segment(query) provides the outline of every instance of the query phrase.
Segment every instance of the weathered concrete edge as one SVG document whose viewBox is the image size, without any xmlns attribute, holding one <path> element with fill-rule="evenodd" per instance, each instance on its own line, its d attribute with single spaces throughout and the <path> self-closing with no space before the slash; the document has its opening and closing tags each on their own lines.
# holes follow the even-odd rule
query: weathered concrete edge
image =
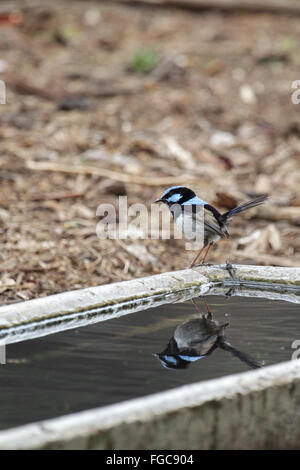
<svg viewBox="0 0 300 470">
<path fill-rule="evenodd" d="M 206 295 L 211 288 L 211 284 L 203 284 L 199 286 L 176 291 L 169 293 L 148 296 L 139 299 L 116 303 L 111 306 L 105 306 L 91 310 L 86 310 L 83 312 L 76 312 L 44 319 L 36 322 L 13 326 L 9 328 L 0 328 L 0 345 L 6 345 L 35 338 L 57 333 L 58 332 L 89 325 L 109 320 L 140 311 L 158 307 L 167 303 L 174 303 L 187 301 L 197 296 Z M 293 302 L 295 299 L 289 295 L 287 300 Z M 295 300 L 300 302 L 300 297 Z"/>
<path fill-rule="evenodd" d="M 237 286 L 234 291 L 231 295 L 233 296 L 246 297 L 259 298 L 271 300 L 284 301 L 294 303 L 300 303 L 300 290 L 295 292 L 290 292 L 292 291 L 285 292 L 281 289 L 278 291 L 274 289 L 270 290 L 264 288 L 257 289 L 259 288 L 241 286 Z M 224 296 L 225 292 L 229 290 L 227 286 L 225 289 L 223 284 L 218 284 L 216 285 L 212 283 L 208 290 L 209 295 L 215 295 Z"/>
<path fill-rule="evenodd" d="M 297 410 L 300 403 L 300 361 L 295 360 L 257 370 L 185 386 L 118 404 L 77 413 L 19 427 L 0 432 L 0 449 L 38 449 L 53 448 L 68 449 L 72 448 L 85 449 L 93 448 L 110 449 L 156 449 L 231 448 L 235 444 L 228 432 L 236 433 L 236 437 L 244 433 L 239 445 L 246 446 L 264 447 L 264 442 L 270 442 L 270 432 L 273 432 L 273 444 L 284 433 L 286 424 L 297 436 L 284 436 L 288 441 L 281 442 L 281 447 L 295 446 L 300 434 L 300 414 Z M 210 420 L 214 420 L 220 425 L 225 426 L 225 433 L 217 443 L 215 433 L 222 432 Z M 290 403 L 283 401 L 283 393 L 287 393 Z M 274 415 L 280 426 L 275 427 Z M 223 412 L 227 413 L 225 422 Z M 210 425 L 215 432 L 211 432 Z"/>
<path fill-rule="evenodd" d="M 0 328 L 5 328 L 19 325 L 74 313 L 122 303 L 128 301 L 141 299 L 160 294 L 166 294 L 196 286 L 200 286 L 209 283 L 208 279 L 195 271 L 189 270 L 161 274 L 133 280 L 120 282 L 66 292 L 46 297 L 0 307 Z"/>
<path fill-rule="evenodd" d="M 285 288 L 281 286 L 279 288 L 272 286 L 271 290 L 268 284 L 259 283 L 259 290 L 252 285 L 248 289 L 248 283 L 243 285 L 220 283 L 209 283 L 199 286 L 176 291 L 166 294 L 161 294 L 116 304 L 82 312 L 71 313 L 38 321 L 6 328 L 0 328 L 0 345 L 6 345 L 40 337 L 60 332 L 109 320 L 133 313 L 159 307 L 164 304 L 182 302 L 187 301 L 195 297 L 209 295 L 224 295 L 230 291 L 232 296 L 252 297 L 273 300 L 277 300 L 294 303 L 300 303 L 300 289 L 296 290 L 289 288 L 285 291 Z"/>
<path fill-rule="evenodd" d="M 222 281 L 230 279 L 228 272 L 223 268 L 226 266 L 205 266 L 198 268 L 165 273 L 133 280 L 76 290 L 15 304 L 0 307 L 0 328 L 6 328 L 38 321 L 45 319 L 115 304 L 126 301 L 140 299 L 159 294 L 165 294 L 192 287 L 196 287 L 213 282 Z M 300 268 L 291 268 L 235 265 L 236 277 L 241 281 L 263 282 L 273 284 L 287 284 L 298 287 L 300 286 Z"/>
<path fill-rule="evenodd" d="M 289 285 L 300 288 L 300 267 L 291 268 L 268 266 L 240 265 L 232 265 L 236 271 L 235 274 L 238 280 L 245 282 L 263 282 L 271 284 L 276 284 Z M 210 282 L 224 281 L 229 279 L 228 271 L 225 269 L 227 265 L 214 265 L 212 266 L 205 266 L 197 268 L 198 272 L 208 277 Z"/>
</svg>

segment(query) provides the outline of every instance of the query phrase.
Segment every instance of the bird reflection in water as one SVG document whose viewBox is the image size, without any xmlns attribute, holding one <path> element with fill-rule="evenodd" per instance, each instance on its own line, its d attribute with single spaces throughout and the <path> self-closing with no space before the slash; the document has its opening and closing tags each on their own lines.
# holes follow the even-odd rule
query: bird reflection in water
<svg viewBox="0 0 300 470">
<path fill-rule="evenodd" d="M 219 348 L 232 354 L 253 369 L 261 367 L 263 364 L 257 361 L 249 355 L 237 349 L 228 342 L 225 335 L 225 330 L 229 323 L 225 323 L 221 325 L 215 320 L 213 320 L 213 316 L 205 298 L 203 298 L 206 307 L 207 313 L 203 313 L 198 303 L 193 298 L 192 301 L 200 314 L 192 317 L 177 326 L 173 335 L 164 351 L 158 354 L 154 354 L 165 368 L 172 369 L 186 369 L 190 364 L 211 354 L 215 349 Z"/>
</svg>

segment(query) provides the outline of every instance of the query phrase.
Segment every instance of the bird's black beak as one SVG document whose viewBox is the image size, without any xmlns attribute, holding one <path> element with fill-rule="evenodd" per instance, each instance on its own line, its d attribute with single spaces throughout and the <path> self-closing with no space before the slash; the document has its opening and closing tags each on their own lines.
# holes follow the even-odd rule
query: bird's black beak
<svg viewBox="0 0 300 470">
<path fill-rule="evenodd" d="M 160 198 L 156 200 L 153 202 L 156 203 L 162 202 L 162 199 Z"/>
</svg>

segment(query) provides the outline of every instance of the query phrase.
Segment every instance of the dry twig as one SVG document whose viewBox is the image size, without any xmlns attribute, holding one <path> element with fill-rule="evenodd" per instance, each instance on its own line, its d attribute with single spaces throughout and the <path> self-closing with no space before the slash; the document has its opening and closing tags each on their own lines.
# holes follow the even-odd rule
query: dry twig
<svg viewBox="0 0 300 470">
<path fill-rule="evenodd" d="M 145 177 L 123 173 L 102 168 L 84 165 L 78 166 L 71 166 L 58 163 L 50 163 L 27 161 L 27 168 L 36 171 L 48 171 L 65 173 L 70 174 L 74 174 L 95 175 L 126 183 L 150 186 L 161 186 L 187 183 L 196 181 L 195 177 L 188 175 L 181 175 L 177 177 L 158 177 L 154 176 Z"/>
<path fill-rule="evenodd" d="M 114 0 L 119 3 L 134 4 L 147 4 L 161 6 L 176 7 L 197 10 L 206 10 L 239 11 L 272 12 L 282 14 L 282 13 L 289 14 L 300 14 L 300 5 L 298 0 L 268 0 L 267 2 L 248 0 Z"/>
</svg>

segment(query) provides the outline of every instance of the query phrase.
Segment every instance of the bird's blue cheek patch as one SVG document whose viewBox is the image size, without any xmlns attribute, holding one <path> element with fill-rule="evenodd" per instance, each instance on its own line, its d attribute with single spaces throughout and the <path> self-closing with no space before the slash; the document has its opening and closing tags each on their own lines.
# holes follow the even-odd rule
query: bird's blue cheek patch
<svg viewBox="0 0 300 470">
<path fill-rule="evenodd" d="M 167 200 L 169 201 L 167 202 L 175 203 L 179 201 L 182 197 L 182 195 L 178 193 L 176 194 L 174 194 L 170 196 Z"/>
<path fill-rule="evenodd" d="M 170 363 L 174 364 L 175 365 L 176 365 L 178 361 L 177 361 L 175 357 L 173 356 L 166 355 L 165 357 L 164 355 L 164 359 Z"/>
</svg>

